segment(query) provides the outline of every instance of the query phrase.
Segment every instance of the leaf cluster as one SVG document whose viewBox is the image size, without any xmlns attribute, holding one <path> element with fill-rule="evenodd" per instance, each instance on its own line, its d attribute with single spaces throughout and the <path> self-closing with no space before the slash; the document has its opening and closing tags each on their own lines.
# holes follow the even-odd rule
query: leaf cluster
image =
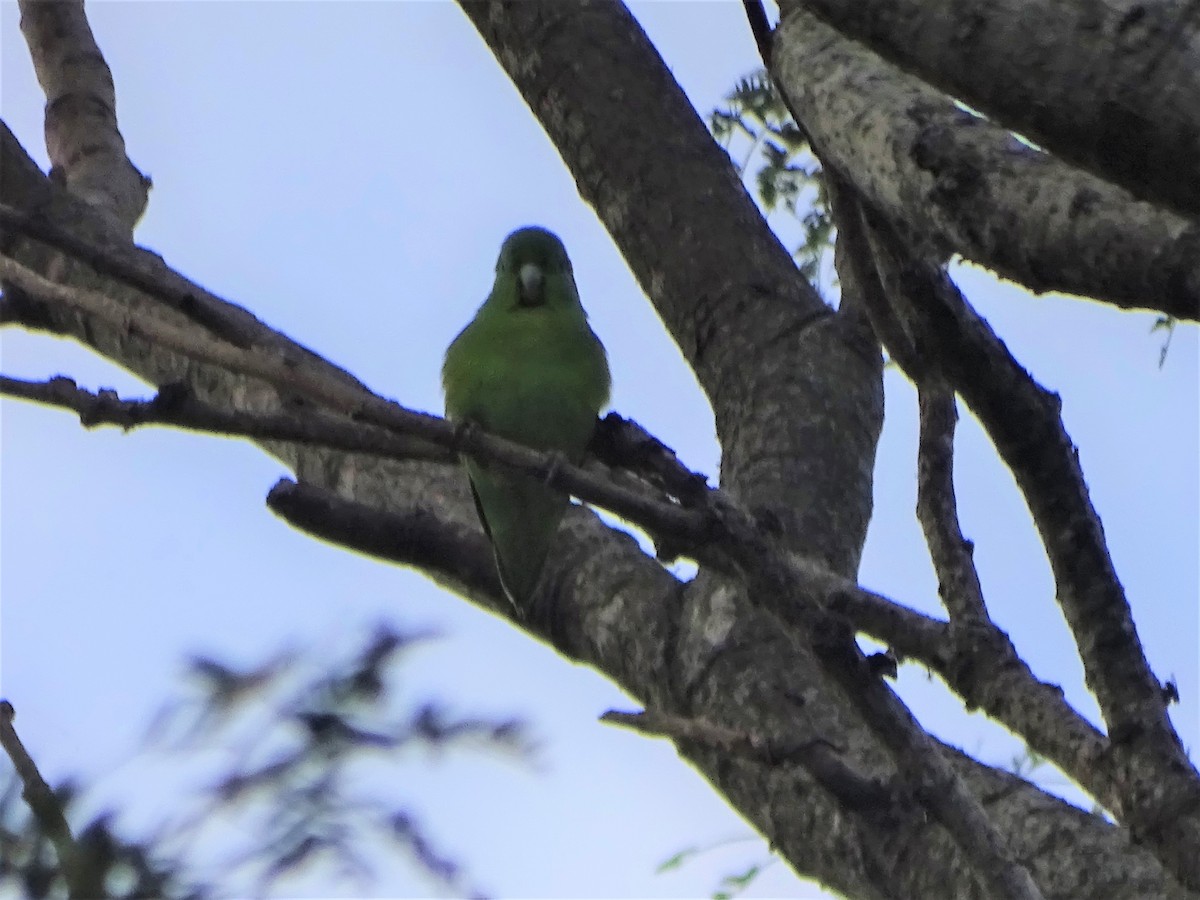
<svg viewBox="0 0 1200 900">
<path fill-rule="evenodd" d="M 751 177 L 756 198 L 766 216 L 782 210 L 800 226 L 800 241 L 793 253 L 803 277 L 816 283 L 834 246 L 835 231 L 819 162 L 813 153 L 806 136 L 793 120 L 783 99 L 764 68 L 739 80 L 725 99 L 725 105 L 714 109 L 709 118 L 709 127 L 715 138 L 729 151 L 742 178 Z M 741 151 L 740 161 L 733 155 L 736 149 Z"/>
</svg>

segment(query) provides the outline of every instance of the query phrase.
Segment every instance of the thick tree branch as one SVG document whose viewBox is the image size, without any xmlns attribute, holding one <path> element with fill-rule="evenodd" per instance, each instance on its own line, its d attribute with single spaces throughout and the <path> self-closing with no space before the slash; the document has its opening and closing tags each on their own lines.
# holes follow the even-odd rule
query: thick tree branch
<svg viewBox="0 0 1200 900">
<path fill-rule="evenodd" d="M 1125 308 L 1154 309 L 1192 322 L 1200 318 L 1200 225 L 1132 198 L 1120 190 L 1016 141 L 1008 132 L 955 107 L 949 99 L 893 67 L 800 8 L 794 8 L 775 32 L 772 73 L 824 164 L 852 182 L 867 204 L 921 238 L 924 254 L 943 261 L 955 252 L 1037 292 L 1057 291 L 1080 295 Z"/>
<path fill-rule="evenodd" d="M 127 158 L 124 141 L 117 127 L 115 93 L 112 75 L 94 39 L 84 11 L 84 0 L 59 0 L 55 2 L 20 0 L 21 24 L 37 76 L 46 96 L 45 137 L 53 175 L 59 176 L 73 193 L 107 216 L 117 228 L 129 235 L 145 209 L 150 183 Z"/>
<path fill-rule="evenodd" d="M 962 777 L 895 694 L 874 672 L 851 641 L 840 622 L 816 616 L 801 603 L 791 609 L 778 612 L 805 629 L 825 672 L 833 678 L 887 748 L 910 790 L 944 827 L 967 858 L 975 875 L 984 885 L 987 896 L 998 898 L 1034 898 L 1043 896 L 1029 872 L 1015 857 L 1008 843 Z M 753 568 L 748 566 L 748 592 L 754 603 L 773 596 L 798 597 L 806 594 L 806 586 L 789 567 L 779 566 L 748 541 L 742 552 L 755 558 Z"/>
<path fill-rule="evenodd" d="M 602 721 L 626 727 L 644 734 L 666 737 L 673 740 L 705 744 L 724 754 L 749 757 L 771 766 L 790 762 L 799 763 L 824 788 L 849 809 L 871 809 L 881 815 L 905 800 L 892 787 L 858 773 L 842 759 L 836 747 L 818 737 L 798 738 L 774 738 L 740 732 L 699 719 L 689 718 L 656 711 L 629 713 L 611 710 L 600 716 Z"/>
<path fill-rule="evenodd" d="M 159 257 L 128 242 L 111 241 L 103 246 L 90 242 L 63 228 L 44 216 L 32 214 L 0 202 L 0 235 L 8 235 L 10 240 L 17 236 L 33 239 L 63 252 L 101 274 L 113 277 L 130 286 L 152 295 L 160 302 L 237 347 L 248 348 L 260 342 L 274 343 L 274 333 L 245 310 L 217 298 L 167 267 Z M 0 135 L 7 141 L 16 139 L 7 133 Z"/>
<path fill-rule="evenodd" d="M 1147 201 L 1173 209 L 1200 222 L 1200 19 L 1191 0 L 1164 3 L 1104 2 L 1061 3 L 1056 0 L 865 0 L 794 0 L 855 41 L 861 41 L 884 58 L 973 107 L 1004 126 L 1025 135 L 1064 161 L 1081 167 Z"/>
<path fill-rule="evenodd" d="M 35 763 L 18 736 L 13 725 L 15 714 L 12 704 L 6 700 L 0 700 L 0 744 L 10 759 L 23 786 L 23 796 L 42 832 L 54 846 L 62 873 L 72 900 L 90 900 L 106 896 L 103 885 L 91 881 L 89 868 L 83 865 L 81 855 L 58 798 L 42 777 Z"/>
<path fill-rule="evenodd" d="M 350 501 L 319 487 L 282 478 L 270 491 L 265 500 L 269 509 L 298 529 L 314 536 L 390 562 L 417 566 L 431 574 L 441 583 L 492 612 L 511 618 L 513 610 L 501 587 L 487 538 L 478 527 L 446 519 L 426 509 L 415 508 L 402 515 L 383 511 Z"/>
</svg>

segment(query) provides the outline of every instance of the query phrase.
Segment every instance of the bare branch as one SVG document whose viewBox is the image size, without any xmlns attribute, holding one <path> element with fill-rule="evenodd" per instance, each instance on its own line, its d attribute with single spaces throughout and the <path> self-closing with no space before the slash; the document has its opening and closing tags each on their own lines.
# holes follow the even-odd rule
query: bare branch
<svg viewBox="0 0 1200 900">
<path fill-rule="evenodd" d="M 1036 750 L 1059 762 L 1065 754 L 1048 748 L 1035 723 L 1068 722 L 1077 717 L 1057 691 L 1035 682 L 1009 646 L 1003 654 L 977 634 L 971 634 L 969 644 L 956 643 L 944 623 L 926 617 L 814 567 L 800 568 L 803 578 L 820 586 L 825 605 L 851 619 L 855 627 L 891 645 L 902 657 L 920 660 L 942 675 L 969 705 L 978 705 L 1028 739 Z M 470 597 L 497 600 L 488 607 L 508 611 L 500 596 L 487 544 L 477 527 L 466 528 L 419 509 L 404 517 L 361 506 L 311 485 L 282 481 L 269 493 L 267 506 L 300 529 L 381 559 L 421 567 Z M 150 401 L 125 401 L 110 392 L 93 394 L 60 377 L 47 382 L 27 382 L 0 376 L 0 394 L 75 410 L 86 427 L 109 423 L 125 428 L 162 424 L 214 433 L 275 440 L 292 440 L 400 459 L 421 458 L 410 441 L 375 426 L 354 423 L 310 409 L 301 414 L 257 414 L 219 410 L 198 402 L 183 386 L 168 386 Z M 1088 781 L 1102 740 L 1093 733 L 1091 751 L 1073 741 L 1068 758 L 1085 758 L 1093 765 L 1068 769 L 1103 802 L 1112 792 Z M 1038 711 L 1043 705 L 1038 696 L 1054 704 L 1055 720 Z M 682 542 L 687 536 L 664 534 L 667 539 Z M 1019 702 L 1004 702 L 1015 695 Z"/>
<path fill-rule="evenodd" d="M 60 375 L 47 381 L 28 381 L 0 375 L 0 394 L 76 412 L 85 428 L 109 424 L 126 430 L 153 425 L 165 425 L 208 434 L 271 440 L 284 440 L 401 460 L 421 459 L 453 463 L 457 458 L 451 447 L 444 447 L 375 426 L 331 415 L 321 409 L 296 403 L 288 412 L 254 412 L 222 409 L 203 403 L 182 383 L 166 385 L 150 400 L 126 400 L 108 389 L 95 393 L 78 387 L 72 379 Z"/>
<path fill-rule="evenodd" d="M 1051 760 L 1109 810 L 1121 806 L 1122 788 L 1108 764 L 1108 740 L 1067 702 L 1060 687 L 1038 680 L 1004 633 L 988 617 L 971 555 L 964 543 L 958 526 L 952 479 L 953 395 L 947 394 L 937 370 L 936 348 L 929 346 L 928 336 L 896 313 L 879 279 L 855 190 L 830 170 L 826 170 L 838 231 L 839 264 L 854 285 L 859 285 L 869 318 L 895 362 L 920 387 L 921 415 L 918 485 L 918 509 L 935 564 L 944 606 L 955 614 L 952 623 L 915 620 L 913 611 L 878 606 L 850 614 L 858 627 L 892 647 L 902 657 L 920 661 L 936 672 L 970 709 L 979 709 L 1023 738 L 1034 751 Z"/>
<path fill-rule="evenodd" d="M 1147 663 L 1124 592 L 1113 567 L 1098 515 L 1091 504 L 1076 450 L 1062 424 L 1059 399 L 1039 386 L 966 302 L 943 271 L 919 261 L 881 218 L 867 211 L 868 233 L 883 283 L 934 356 L 944 375 L 979 418 L 1022 491 L 1045 547 L 1058 589 L 1058 598 L 1083 661 L 1088 686 L 1095 694 L 1108 727 L 1112 747 L 1110 779 L 1121 791 L 1114 811 L 1138 835 L 1150 843 L 1185 885 L 1200 887 L 1200 860 L 1185 848 L 1200 846 L 1200 779 L 1171 725 L 1163 690 Z"/>
<path fill-rule="evenodd" d="M 981 706 L 988 714 L 1027 739 L 1032 747 L 1058 764 L 1103 803 L 1117 796 L 1106 769 L 1100 765 L 1107 743 L 1064 699 L 1060 688 L 1037 681 L 1003 634 L 976 629 L 955 629 L 828 573 L 792 562 L 796 578 L 804 580 L 831 611 L 848 616 L 857 628 L 892 646 L 903 657 L 924 662 L 967 702 L 968 707 Z M 514 612 L 501 593 L 487 545 L 477 527 L 466 528 L 417 508 L 401 515 L 356 503 L 310 485 L 281 480 L 268 496 L 268 506 L 294 526 L 320 538 L 390 562 L 420 566 L 450 588 L 509 618 Z"/>
<path fill-rule="evenodd" d="M 150 295 L 172 309 L 237 347 L 248 348 L 258 343 L 271 342 L 275 334 L 244 309 L 223 301 L 169 269 L 159 257 L 130 243 L 121 245 L 114 241 L 102 248 L 61 227 L 45 217 L 32 214 L 0 202 L 0 232 L 31 238 L 63 252 L 87 265 L 101 275 L 107 275 Z"/>
<path fill-rule="evenodd" d="M 770 66 L 771 42 L 771 29 L 762 0 L 743 0 L 743 5 L 749 25 L 761 58 L 768 70 Z"/>
<path fill-rule="evenodd" d="M 267 507 L 299 530 L 383 560 L 404 565 L 417 565 L 454 590 L 496 613 L 511 619 L 515 610 L 502 591 L 487 538 L 477 526 L 466 527 L 426 510 L 414 509 L 404 514 L 390 512 L 353 502 L 314 485 L 281 479 L 267 495 Z"/>
<path fill-rule="evenodd" d="M 879 677 L 854 643 L 849 623 L 823 609 L 800 601 L 812 588 L 803 571 L 771 551 L 759 534 L 734 528 L 725 542 L 744 570 L 746 590 L 751 602 L 790 625 L 804 640 L 820 662 L 822 672 L 837 684 L 886 749 L 912 792 L 948 832 L 992 897 L 1042 897 L 1029 872 L 1015 860 L 1003 836 L 986 814 L 979 799 L 891 689 Z"/>
<path fill-rule="evenodd" d="M 1037 292 L 1059 291 L 1088 297 L 1123 308 L 1154 309 L 1192 322 L 1200 318 L 1200 226 L 1178 215 L 1132 199 L 1127 193 L 1018 142 L 1010 133 L 955 107 L 950 99 L 891 66 L 801 8 L 795 8 L 775 32 L 773 73 L 824 165 L 851 179 L 867 204 L 894 222 L 903 222 L 928 245 L 921 252 L 943 261 L 955 252 Z"/>
<path fill-rule="evenodd" d="M 104 294 L 51 281 L 6 256 L 0 255 L 0 279 L 40 299 L 67 305 L 118 331 L 138 336 L 158 346 L 189 358 L 240 374 L 258 378 L 285 392 L 298 391 L 340 413 L 355 414 L 367 393 L 365 389 L 328 377 L 327 369 L 308 366 L 308 359 L 288 350 L 252 352 L 213 337 L 191 324 L 177 325 L 148 309 L 134 309 Z"/>
<path fill-rule="evenodd" d="M 1200 21 L 1188 1 L 1159 3 L 1113 2 L 1061 3 L 1054 0 L 937 0 L 803 0 L 803 6 L 852 39 L 863 43 L 883 57 L 1039 144 L 1064 161 L 1088 170 L 1143 199 L 1200 218 Z"/>
<path fill-rule="evenodd" d="M 28 804 L 40 828 L 53 844 L 72 900 L 86 900 L 107 896 L 102 885 L 93 883 L 88 870 L 82 863 L 81 856 L 58 798 L 42 777 L 35 763 L 18 736 L 13 725 L 15 714 L 12 704 L 6 700 L 0 700 L 0 744 L 11 760 L 23 786 L 23 797 Z"/>
<path fill-rule="evenodd" d="M 114 392 L 92 393 L 77 387 L 71 379 L 60 377 L 47 382 L 29 382 L 0 375 L 0 393 L 76 411 L 86 427 L 109 423 L 127 429 L 156 423 L 205 432 L 270 440 L 284 440 L 404 460 L 421 459 L 452 462 L 457 452 L 508 465 L 538 477 L 550 484 L 637 522 L 653 534 L 660 533 L 701 553 L 716 534 L 712 515 L 702 510 L 692 510 L 616 483 L 604 476 L 571 464 L 552 453 L 535 450 L 472 428 L 464 429 L 436 417 L 406 409 L 393 402 L 370 394 L 358 416 L 368 422 L 332 416 L 322 409 L 288 413 L 260 413 L 220 410 L 200 402 L 182 385 L 166 386 L 150 401 L 121 400 Z M 255 364 L 243 366 L 242 351 L 230 350 L 226 358 L 233 370 L 254 368 L 272 383 L 288 384 L 293 372 L 250 355 Z M 204 358 L 203 344 L 190 347 Z M 0 256 L 0 275 L 7 261 Z"/>
<path fill-rule="evenodd" d="M 954 432 L 957 415 L 953 393 L 940 385 L 924 384 L 919 387 L 920 420 L 918 458 L 918 487 L 917 512 L 939 581 L 939 593 L 952 620 L 988 620 L 988 615 L 972 554 L 973 545 L 962 537 L 958 518 L 953 479 Z"/>
<path fill-rule="evenodd" d="M 751 590 L 752 596 L 789 599 L 782 608 L 772 604 L 771 611 L 817 637 L 818 655 L 839 674 L 842 685 L 858 695 L 860 704 L 890 741 L 903 769 L 913 778 L 917 790 L 961 841 L 961 830 L 989 825 L 972 798 L 945 764 L 928 757 L 937 750 L 922 743 L 923 734 L 895 699 L 874 677 L 866 677 L 846 631 L 815 609 L 789 600 L 808 589 L 810 573 L 785 562 L 753 533 L 753 524 L 729 509 L 721 519 L 729 532 L 720 543 L 731 547 L 746 567 L 781 584 L 767 591 Z M 435 517 L 418 516 L 418 520 L 399 522 L 373 511 L 369 514 L 331 495 L 285 483 L 273 490 L 269 505 L 295 523 L 323 537 L 343 540 L 376 555 L 422 564 L 435 571 L 453 572 L 458 589 L 493 600 L 498 596 L 489 581 L 494 580 L 481 535 L 473 532 L 474 549 L 462 555 L 463 536 L 436 528 Z M 976 862 L 1011 889 L 1016 876 L 1003 859 L 993 856 L 999 837 L 987 829 L 969 839 L 968 848 Z M 84 405 L 89 415 L 104 416 L 104 400 L 81 397 L 72 384 L 62 379 L 40 392 L 72 407 Z M 115 407 L 111 417 L 130 423 L 155 413 L 150 405 L 135 407 Z M 488 573 L 462 583 L 462 572 Z M 26 395 L 39 393 L 35 388 L 23 388 Z M 848 585 L 841 590 L 854 593 Z"/>
<path fill-rule="evenodd" d="M 94 39 L 85 14 L 83 0 L 69 0 L 49 3 L 38 0 L 20 0 L 21 25 L 39 81 L 47 98 L 45 128 L 47 149 L 53 168 L 72 192 L 102 212 L 122 231 L 129 234 L 145 209 L 150 183 L 129 161 L 116 119 L 116 99 L 111 73 Z"/>
</svg>

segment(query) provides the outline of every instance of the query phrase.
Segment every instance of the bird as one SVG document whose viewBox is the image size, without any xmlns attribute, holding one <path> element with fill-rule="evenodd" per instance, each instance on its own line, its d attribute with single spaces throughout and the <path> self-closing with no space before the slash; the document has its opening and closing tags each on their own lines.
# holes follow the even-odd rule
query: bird
<svg viewBox="0 0 1200 900">
<path fill-rule="evenodd" d="M 582 461 L 600 412 L 610 399 L 611 377 L 605 348 L 591 328 L 580 300 L 567 250 L 556 234 L 537 225 L 514 230 L 502 243 L 491 293 L 446 350 L 442 373 L 446 418 L 457 424 L 469 424 L 531 448 L 555 452 L 574 464 Z M 571 501 L 565 494 L 548 486 L 542 479 L 463 456 L 479 519 L 490 541 L 503 590 L 516 609 L 522 612 L 538 586 L 557 528 Z"/>
</svg>

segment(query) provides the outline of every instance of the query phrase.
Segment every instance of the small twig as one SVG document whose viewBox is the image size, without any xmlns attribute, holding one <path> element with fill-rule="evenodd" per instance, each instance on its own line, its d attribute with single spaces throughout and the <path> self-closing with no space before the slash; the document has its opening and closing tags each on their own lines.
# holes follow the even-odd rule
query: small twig
<svg viewBox="0 0 1200 900">
<path fill-rule="evenodd" d="M 885 811 L 896 806 L 901 800 L 892 787 L 857 772 L 845 763 L 835 747 L 822 738 L 796 739 L 774 739 L 738 731 L 703 720 L 653 711 L 630 713 L 611 710 L 599 717 L 601 721 L 630 728 L 641 733 L 702 744 L 725 755 L 747 757 L 771 766 L 791 763 L 800 765 L 823 787 L 848 809 Z"/>
<path fill-rule="evenodd" d="M 588 450 L 598 459 L 611 467 L 627 468 L 634 471 L 686 505 L 703 502 L 709 492 L 707 476 L 684 467 L 673 451 L 635 421 L 610 411 L 599 423 Z"/>
<path fill-rule="evenodd" d="M 772 31 L 762 0 L 743 0 L 743 7 L 758 50 L 764 66 L 769 72 L 771 63 L 772 49 Z"/>
<path fill-rule="evenodd" d="M 109 424 L 126 430 L 155 425 L 175 427 L 200 433 L 268 440 L 281 440 L 401 460 L 424 459 L 447 462 L 455 460 L 454 450 L 420 439 L 415 439 L 377 426 L 354 422 L 313 407 L 283 412 L 250 412 L 224 409 L 206 404 L 196 398 L 190 389 L 181 383 L 166 385 L 150 400 L 125 400 L 110 389 L 95 393 L 81 388 L 70 378 L 57 376 L 46 381 L 28 381 L 0 375 L 0 395 L 26 400 L 75 412 L 86 429 Z"/>
<path fill-rule="evenodd" d="M 90 883 L 80 863 L 79 851 L 58 798 L 42 777 L 34 761 L 19 738 L 14 727 L 15 710 L 9 701 L 0 699 L 0 744 L 11 760 L 23 786 L 22 796 L 29 806 L 42 832 L 53 844 L 72 900 L 80 900 L 105 896 L 101 886 Z"/>
</svg>

